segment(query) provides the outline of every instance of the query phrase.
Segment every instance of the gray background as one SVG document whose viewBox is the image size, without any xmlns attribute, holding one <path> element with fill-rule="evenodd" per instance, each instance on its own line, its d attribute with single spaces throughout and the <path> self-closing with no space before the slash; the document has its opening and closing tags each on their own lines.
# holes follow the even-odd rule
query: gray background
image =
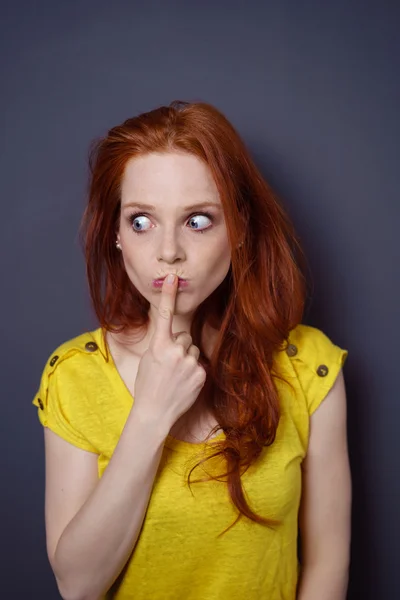
<svg viewBox="0 0 400 600">
<path fill-rule="evenodd" d="M 399 410 L 397 376 L 399 372 L 399 272 L 398 227 L 400 218 L 398 184 L 399 162 L 399 3 L 393 2 L 292 0 L 231 2 L 47 1 L 1 2 L 1 236 L 1 358 L 3 387 L 1 429 L 2 598 L 9 589 L 14 599 L 59 597 L 46 556 L 44 526 L 44 472 L 43 435 L 32 402 L 45 361 L 58 344 L 96 325 L 90 307 L 77 231 L 85 201 L 88 145 L 92 139 L 128 117 L 176 99 L 210 101 L 223 111 L 246 141 L 257 164 L 281 196 L 294 221 L 307 252 L 315 289 L 304 321 L 323 329 L 337 344 L 350 350 L 345 370 L 348 397 L 350 450 L 354 487 L 352 562 L 349 599 L 400 598 L 398 577 L 399 535 Z"/>
</svg>

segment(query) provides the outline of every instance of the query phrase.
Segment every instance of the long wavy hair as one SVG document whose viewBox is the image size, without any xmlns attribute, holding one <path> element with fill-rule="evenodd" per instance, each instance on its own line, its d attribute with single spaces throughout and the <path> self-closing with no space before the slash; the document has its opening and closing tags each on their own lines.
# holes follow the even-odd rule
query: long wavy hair
<svg viewBox="0 0 400 600">
<path fill-rule="evenodd" d="M 170 104 L 136 116 L 109 130 L 106 136 L 93 142 L 89 152 L 88 200 L 81 227 L 91 301 L 103 332 L 145 329 L 149 321 L 149 303 L 129 280 L 120 254 L 115 245 L 120 216 L 121 183 L 126 165 L 130 159 L 153 152 L 185 151 L 205 161 L 212 173 L 221 199 L 231 251 L 231 264 L 225 280 L 195 311 L 190 333 L 194 343 L 200 350 L 199 360 L 208 374 L 202 393 L 218 424 L 210 433 L 209 438 L 222 427 L 225 437 L 209 443 L 216 452 L 204 458 L 190 470 L 188 481 L 190 487 L 192 470 L 206 461 L 219 456 L 225 457 L 226 473 L 195 480 L 204 481 L 226 479 L 231 500 L 239 512 L 237 519 L 221 535 L 230 529 L 243 515 L 260 524 L 273 527 L 280 522 L 255 514 L 246 500 L 240 477 L 259 456 L 263 448 L 274 442 L 280 417 L 280 403 L 273 377 L 283 378 L 274 370 L 273 354 L 287 347 L 289 331 L 302 321 L 307 296 L 306 259 L 292 223 L 280 202 L 254 163 L 244 143 L 232 125 L 220 111 L 208 103 L 175 101 Z M 206 322 L 219 332 L 210 359 L 205 356 L 201 341 L 201 333 Z"/>
</svg>

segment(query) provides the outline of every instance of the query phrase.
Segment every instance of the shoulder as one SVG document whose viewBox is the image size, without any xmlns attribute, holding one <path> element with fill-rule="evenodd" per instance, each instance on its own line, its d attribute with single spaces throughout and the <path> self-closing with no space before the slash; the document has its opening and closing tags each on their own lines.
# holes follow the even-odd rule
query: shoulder
<svg viewBox="0 0 400 600">
<path fill-rule="evenodd" d="M 69 358 L 77 354 L 84 357 L 86 355 L 92 355 L 100 352 L 104 353 L 104 342 L 102 336 L 101 330 L 97 328 L 97 330 L 85 332 L 62 343 L 52 352 L 49 358 L 48 363 L 51 368 Z"/>
<path fill-rule="evenodd" d="M 105 357 L 106 351 L 101 329 L 97 329 L 93 331 L 87 331 L 60 344 L 54 350 L 49 356 L 44 367 L 44 373 L 49 377 L 55 370 L 60 371 L 60 365 L 64 363 L 68 367 L 73 365 L 79 370 L 80 364 L 85 369 L 89 366 L 91 361 L 90 357 L 102 355 Z M 65 367 L 61 370 L 65 371 Z"/>
<path fill-rule="evenodd" d="M 44 367 L 38 388 L 32 403 L 38 408 L 38 415 L 41 423 L 72 444 L 89 451 L 96 452 L 96 441 L 94 437 L 93 414 L 98 409 L 94 403 L 98 397 L 98 393 L 94 394 L 93 390 L 98 391 L 101 387 L 104 364 L 103 355 L 105 351 L 102 330 L 98 329 L 94 331 L 89 331 L 70 339 L 57 346 L 48 358 Z"/>
<path fill-rule="evenodd" d="M 290 332 L 287 346 L 285 352 L 290 363 L 290 367 L 293 372 L 306 399 L 309 415 L 314 412 L 333 385 L 348 356 L 348 351 L 334 343 L 328 335 L 318 328 L 303 324 L 299 324 Z"/>
<path fill-rule="evenodd" d="M 289 333 L 289 342 L 299 350 L 298 359 L 307 361 L 311 360 L 317 356 L 322 352 L 332 352 L 337 347 L 333 342 L 330 337 L 320 329 L 306 324 L 299 324 Z M 293 355 L 298 356 L 295 352 Z"/>
<path fill-rule="evenodd" d="M 56 347 L 53 352 L 49 355 L 43 368 L 38 393 L 33 403 L 40 407 L 41 402 L 40 397 L 43 398 L 47 397 L 48 389 L 50 385 L 55 386 L 55 380 L 58 388 L 65 388 L 76 385 L 80 382 L 96 377 L 104 364 L 104 360 L 98 361 L 99 357 L 107 360 L 106 353 L 106 349 L 101 328 L 93 331 L 88 331 L 65 341 Z"/>
</svg>

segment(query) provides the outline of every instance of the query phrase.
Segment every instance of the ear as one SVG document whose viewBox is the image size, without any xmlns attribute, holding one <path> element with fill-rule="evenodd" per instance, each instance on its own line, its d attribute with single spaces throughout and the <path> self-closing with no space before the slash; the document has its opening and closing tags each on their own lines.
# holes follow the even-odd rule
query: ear
<svg viewBox="0 0 400 600">
<path fill-rule="evenodd" d="M 120 226 L 119 222 L 117 222 L 114 227 L 114 231 L 115 239 L 116 242 L 120 242 Z"/>
</svg>

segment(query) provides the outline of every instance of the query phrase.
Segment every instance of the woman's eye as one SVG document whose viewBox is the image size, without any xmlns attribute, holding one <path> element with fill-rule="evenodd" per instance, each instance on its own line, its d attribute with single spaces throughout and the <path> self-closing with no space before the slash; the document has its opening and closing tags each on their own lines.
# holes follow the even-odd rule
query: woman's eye
<svg viewBox="0 0 400 600">
<path fill-rule="evenodd" d="M 142 231 L 146 231 L 146 229 L 143 229 L 143 225 L 141 222 L 142 219 L 149 219 L 143 215 L 139 216 L 133 215 L 130 218 L 131 223 L 133 228 L 136 233 L 141 233 Z M 135 229 L 135 223 L 139 228 L 140 229 Z"/>
<path fill-rule="evenodd" d="M 189 222 L 192 226 L 193 223 L 195 231 L 196 230 L 203 229 L 208 229 L 207 222 L 204 227 L 204 219 L 209 220 L 209 222 L 212 218 L 206 215 L 196 215 L 192 217 L 190 217 Z"/>
</svg>

